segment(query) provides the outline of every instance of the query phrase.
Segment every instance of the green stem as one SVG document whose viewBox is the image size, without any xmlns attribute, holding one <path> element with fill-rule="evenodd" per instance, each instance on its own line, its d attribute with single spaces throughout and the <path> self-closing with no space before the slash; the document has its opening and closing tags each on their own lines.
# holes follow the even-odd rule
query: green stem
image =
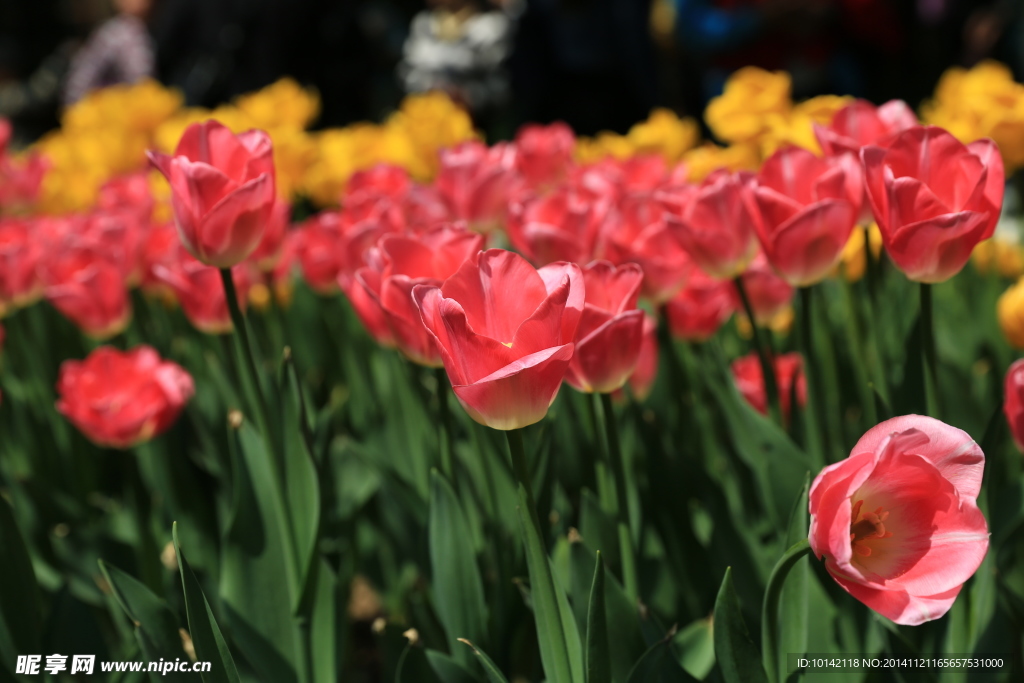
<svg viewBox="0 0 1024 683">
<path fill-rule="evenodd" d="M 813 345 L 813 300 L 811 287 L 799 287 L 800 306 L 799 325 L 800 345 L 804 360 L 803 371 L 807 379 L 809 394 L 807 401 L 808 417 L 805 421 L 807 430 L 807 452 L 817 459 L 823 465 L 825 461 L 824 455 L 826 450 L 824 442 L 825 424 L 821 409 L 824 404 L 824 394 L 821 386 L 819 368 L 816 363 Z M 791 406 L 791 410 L 795 410 L 797 406 Z"/>
<path fill-rule="evenodd" d="M 938 418 L 940 413 L 938 385 L 937 360 L 934 327 L 932 295 L 932 286 L 928 283 L 920 283 L 921 326 L 922 330 L 922 352 L 925 374 L 924 394 L 926 398 L 927 411 L 930 416 Z"/>
<path fill-rule="evenodd" d="M 220 273 L 226 300 L 233 326 L 241 348 L 242 363 L 248 376 L 252 391 L 255 395 L 256 407 L 261 429 L 266 438 L 270 439 L 270 429 L 269 413 L 249 335 L 245 317 L 238 304 L 238 296 L 233 280 L 230 268 L 220 268 Z"/>
<path fill-rule="evenodd" d="M 440 443 L 441 469 L 445 477 L 451 484 L 454 490 L 458 492 L 457 484 L 454 469 L 454 433 L 450 408 L 448 399 L 449 383 L 445 368 L 435 368 L 436 390 L 439 406 L 439 413 L 440 423 L 439 427 Z"/>
<path fill-rule="evenodd" d="M 616 506 L 615 511 L 618 517 L 617 526 L 622 564 L 623 582 L 627 596 L 634 602 L 639 598 L 639 592 L 635 553 L 631 531 L 632 527 L 626 483 L 625 467 L 618 430 L 610 394 L 593 395 L 600 406 L 599 412 L 604 428 L 608 455 L 615 485 Z"/>
<path fill-rule="evenodd" d="M 761 366 L 766 392 L 770 415 L 777 424 L 782 424 L 782 416 L 780 406 L 779 393 L 771 355 L 758 327 L 752 306 L 743 284 L 741 276 L 736 276 L 734 282 L 744 310 L 750 322 L 754 344 Z"/>
<path fill-rule="evenodd" d="M 762 653 L 764 668 L 767 674 L 769 683 L 777 683 L 779 679 L 779 607 L 782 590 L 789 572 L 798 561 L 811 552 L 808 539 L 803 539 L 789 548 L 778 561 L 772 571 L 765 591 L 762 614 Z"/>
<path fill-rule="evenodd" d="M 534 597 L 534 613 L 546 679 L 554 683 L 568 683 L 573 680 L 568 648 L 568 640 L 558 613 L 558 602 L 555 583 L 544 542 L 543 530 L 540 524 L 525 454 L 522 429 L 505 431 L 510 451 L 513 471 L 519 490 L 520 504 L 528 508 L 525 512 L 531 528 L 524 529 L 524 537 L 531 587 Z M 544 656 L 546 650 L 548 657 Z"/>
</svg>

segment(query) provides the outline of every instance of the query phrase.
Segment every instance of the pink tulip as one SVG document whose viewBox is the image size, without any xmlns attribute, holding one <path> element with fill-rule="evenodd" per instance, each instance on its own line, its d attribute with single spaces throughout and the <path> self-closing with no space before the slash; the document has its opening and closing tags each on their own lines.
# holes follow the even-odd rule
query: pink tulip
<svg viewBox="0 0 1024 683">
<path fill-rule="evenodd" d="M 491 248 L 466 261 L 440 288 L 420 285 L 412 290 L 425 326 L 433 333 L 445 368 L 458 400 L 475 421 L 499 430 L 511 430 L 538 422 L 545 416 L 560 387 L 574 351 L 573 342 L 584 306 L 583 275 L 576 264 L 554 263 L 537 270 L 516 253 Z"/>
<path fill-rule="evenodd" d="M 760 249 L 753 217 L 743 200 L 743 195 L 753 182 L 753 175 L 747 172 L 732 173 L 723 169 L 710 174 L 698 187 L 680 186 L 663 190 L 656 196 L 665 204 L 667 225 L 698 266 L 708 274 L 718 279 L 731 279 L 741 273 Z"/>
<path fill-rule="evenodd" d="M 215 120 L 188 126 L 172 156 L 149 151 L 149 160 L 167 179 L 171 186 L 171 201 L 176 225 L 183 244 L 201 262 L 220 268 L 231 267 L 246 259 L 259 245 L 275 201 L 275 175 L 271 142 L 267 133 L 255 130 L 236 135 Z"/>
<path fill-rule="evenodd" d="M 1011 365 L 1006 375 L 1004 385 L 1004 412 L 1007 419 L 1014 442 L 1019 450 L 1024 451 L 1024 359 L 1019 359 Z"/>
<path fill-rule="evenodd" d="M 774 153 L 765 163 L 757 176 L 756 185 L 746 196 L 762 246 L 771 264 L 786 281 L 795 286 L 808 286 L 826 278 L 839 260 L 859 215 L 863 195 L 861 171 L 852 155 L 821 158 L 802 148 L 784 147 Z"/>
<path fill-rule="evenodd" d="M 44 248 L 37 231 L 26 222 L 18 219 L 0 219 L 0 303 L 6 303 L 18 306 L 27 306 L 34 302 L 42 295 L 43 286 L 38 276 L 38 266 L 44 254 Z"/>
<path fill-rule="evenodd" d="M 457 219 L 466 221 L 472 229 L 485 234 L 504 225 L 507 203 L 517 181 L 515 169 L 516 158 L 515 149 L 512 145 L 500 143 L 490 148 L 477 141 L 468 141 L 440 152 L 440 168 L 435 184 L 453 216 Z"/>
<path fill-rule="evenodd" d="M 657 319 L 645 313 L 640 351 L 635 369 L 629 380 L 629 385 L 635 400 L 641 402 L 646 400 L 653 388 L 657 376 L 659 361 L 659 346 L 657 336 Z"/>
<path fill-rule="evenodd" d="M 783 419 L 788 422 L 791 412 L 792 395 L 795 393 L 798 406 L 806 406 L 807 396 L 806 378 L 803 372 L 803 359 L 799 353 L 778 354 L 773 360 L 776 383 L 778 389 Z M 763 415 L 768 415 L 768 402 L 762 367 L 756 353 L 752 353 L 732 361 L 731 369 L 737 388 L 746 401 Z"/>
<path fill-rule="evenodd" d="M 899 134 L 888 148 L 867 146 L 861 152 L 868 198 L 889 256 L 910 280 L 929 283 L 942 282 L 957 274 L 967 262 L 975 245 L 993 234 L 1001 211 L 1005 179 L 1002 159 L 995 144 L 988 138 L 964 145 L 942 128 L 918 126 Z"/>
<path fill-rule="evenodd" d="M 45 297 L 64 315 L 78 326 L 86 335 L 98 339 L 107 339 L 123 331 L 131 318 L 132 309 L 122 265 L 99 249 L 77 240 L 70 240 L 46 258 L 41 267 L 41 273 L 45 286 Z"/>
<path fill-rule="evenodd" d="M 627 264 L 617 267 L 606 261 L 594 261 L 582 269 L 586 294 L 585 307 L 577 329 L 574 353 L 565 380 L 577 390 L 588 393 L 610 393 L 622 387 L 634 371 L 641 350 L 644 314 L 637 306 L 644 272 L 635 264 Z"/>
<path fill-rule="evenodd" d="M 836 112 L 829 126 L 814 124 L 814 131 L 818 141 L 827 156 L 836 156 L 845 153 L 858 154 L 861 148 L 867 145 L 887 146 L 898 133 L 918 125 L 917 117 L 909 106 L 901 100 L 891 100 L 878 107 L 865 100 L 857 99 Z"/>
<path fill-rule="evenodd" d="M 548 125 L 529 124 L 522 127 L 515 136 L 516 160 L 517 168 L 531 187 L 540 188 L 549 187 L 561 181 L 569 171 L 575 146 L 575 137 L 571 128 L 564 123 L 558 122 Z"/>
<path fill-rule="evenodd" d="M 910 415 L 887 420 L 868 431 L 856 444 L 848 458 L 825 468 L 816 478 L 810 491 L 810 546 L 837 583 L 859 601 L 898 624 L 915 625 L 941 617 L 949 610 L 967 579 L 978 569 L 988 551 L 989 537 L 986 521 L 976 504 L 984 467 L 984 454 L 967 433 L 929 417 Z"/>
<path fill-rule="evenodd" d="M 672 299 L 665 304 L 669 327 L 673 336 L 684 341 L 702 342 L 711 338 L 725 322 L 727 322 L 737 308 L 737 297 L 733 283 L 727 280 L 716 280 L 698 269 L 694 269 L 686 286 Z"/>
<path fill-rule="evenodd" d="M 172 291 L 190 323 L 201 332 L 208 334 L 226 334 L 234 330 L 221 277 L 216 268 L 207 266 L 192 257 L 183 247 L 179 247 L 174 257 L 154 266 L 154 276 Z M 231 269 L 240 308 L 244 311 L 247 304 L 247 294 L 251 282 L 249 266 L 241 264 Z"/>
<path fill-rule="evenodd" d="M 741 276 L 742 283 L 754 313 L 757 325 L 767 326 L 774 317 L 786 309 L 794 297 L 795 289 L 777 274 L 772 268 L 764 254 L 760 252 L 748 266 Z"/>
<path fill-rule="evenodd" d="M 587 263 L 595 257 L 599 238 L 604 230 L 612 209 L 611 203 L 607 198 L 592 197 L 571 187 L 563 187 L 545 196 L 528 196 L 512 203 L 509 211 L 508 236 L 513 246 L 535 264 L 542 265 L 557 261 Z"/>
</svg>

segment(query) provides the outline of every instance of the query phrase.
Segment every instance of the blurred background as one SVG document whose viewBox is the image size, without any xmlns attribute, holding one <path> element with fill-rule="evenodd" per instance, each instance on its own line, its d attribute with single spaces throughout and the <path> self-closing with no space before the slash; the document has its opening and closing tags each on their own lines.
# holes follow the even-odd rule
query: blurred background
<svg viewBox="0 0 1024 683">
<path fill-rule="evenodd" d="M 322 107 L 314 128 L 335 127 L 362 120 L 379 120 L 396 107 L 405 93 L 441 89 L 470 111 L 477 126 L 493 140 L 510 137 L 522 122 L 563 120 L 584 136 L 607 130 L 622 133 L 658 106 L 697 117 L 711 97 L 721 92 L 727 74 L 747 64 L 792 74 L 794 100 L 825 93 L 848 94 L 879 102 L 898 96 L 915 106 L 932 91 L 941 73 L 951 65 L 969 66 L 990 57 L 1010 65 L 1018 81 L 1024 74 L 1024 3 L 1019 0 L 425 0 L 19 0 L 0 0 L 0 116 L 14 121 L 16 142 L 28 143 L 58 125 L 62 109 L 96 87 L 151 77 L 182 91 L 187 106 L 212 107 L 289 75 L 320 92 Z"/>
</svg>

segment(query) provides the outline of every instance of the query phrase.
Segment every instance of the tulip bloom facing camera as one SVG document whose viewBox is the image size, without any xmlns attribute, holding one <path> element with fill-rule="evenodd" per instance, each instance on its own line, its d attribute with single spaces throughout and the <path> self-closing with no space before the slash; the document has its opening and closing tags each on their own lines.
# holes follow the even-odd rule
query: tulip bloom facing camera
<svg viewBox="0 0 1024 683">
<path fill-rule="evenodd" d="M 203 263 L 220 268 L 231 267 L 246 259 L 259 245 L 275 202 L 275 177 L 271 141 L 265 132 L 253 130 L 237 135 L 218 122 L 212 120 L 190 126 L 183 135 L 173 156 L 149 151 L 150 161 L 167 179 L 171 187 L 171 202 L 179 236 L 188 250 Z"/>
<path fill-rule="evenodd" d="M 350 299 L 358 315 L 372 333 L 378 320 L 387 330 L 388 340 L 397 345 L 410 360 L 422 365 L 438 368 L 443 364 L 432 334 L 426 329 L 412 296 L 412 290 L 419 285 L 440 287 L 445 279 L 453 275 L 465 261 L 480 251 L 485 239 L 483 235 L 452 227 L 441 227 L 419 235 L 386 235 L 375 250 L 371 250 L 370 265 L 356 271 L 356 280 L 364 295 Z"/>
<path fill-rule="evenodd" d="M 722 279 L 730 279 L 741 273 L 758 252 L 759 246 L 753 220 L 743 200 L 744 189 L 752 183 L 753 175 L 747 172 L 733 173 L 723 169 L 711 173 L 697 188 L 668 189 L 659 194 L 667 209 L 666 222 L 698 267 L 711 276 Z M 673 195 L 685 195 L 674 201 Z"/>
<path fill-rule="evenodd" d="M 1014 362 L 1010 367 L 1006 375 L 1004 385 L 1004 412 L 1008 421 L 1014 442 L 1019 450 L 1024 451 L 1024 358 Z"/>
<path fill-rule="evenodd" d="M 626 264 L 616 267 L 606 261 L 596 261 L 582 269 L 587 299 L 578 328 L 574 353 L 565 380 L 577 390 L 588 393 L 610 393 L 622 387 L 635 369 L 640 353 L 643 335 L 644 313 L 636 307 L 643 279 L 643 272 L 637 264 Z"/>
<path fill-rule="evenodd" d="M 810 546 L 837 583 L 858 600 L 898 624 L 915 625 L 939 618 L 949 610 L 963 586 L 982 563 L 989 545 L 987 522 L 975 503 L 983 480 L 984 454 L 967 433 L 929 417 L 910 415 L 890 419 L 872 428 L 860 439 L 847 459 L 829 466 L 817 476 L 810 490 Z"/>
<path fill-rule="evenodd" d="M 70 420 L 85 436 L 98 445 L 124 449 L 147 441 L 167 430 L 174 422 L 194 392 L 193 380 L 187 372 L 175 363 L 162 360 L 153 348 L 141 346 L 126 352 L 110 347 L 99 347 L 83 361 L 66 361 L 61 367 L 57 385 L 57 410 Z"/>
<path fill-rule="evenodd" d="M 957 274 L 967 262 L 975 245 L 993 234 L 1002 206 L 1004 183 L 1003 162 L 994 143 L 986 139 L 965 145 L 941 128 L 919 126 L 901 133 L 886 149 L 869 146 L 861 152 L 868 198 L 889 256 L 910 280 L 928 283 L 942 282 Z"/>
<path fill-rule="evenodd" d="M 758 234 L 765 253 L 774 268 L 786 281 L 795 286 L 809 286 L 826 278 L 839 260 L 860 212 L 863 192 L 861 171 L 852 155 L 821 158 L 804 149 L 788 146 L 777 151 L 767 160 L 758 175 L 756 185 L 747 196 Z"/>
<path fill-rule="evenodd" d="M 420 285 L 412 290 L 425 327 L 433 334 L 455 394 L 470 416 L 481 424 L 504 431 L 527 426 L 542 419 L 555 398 L 573 354 L 576 332 L 584 306 L 583 272 L 575 264 L 555 263 L 536 270 L 518 254 L 493 248 L 468 259 L 440 288 Z"/>
<path fill-rule="evenodd" d="M 803 408 L 807 400 L 807 386 L 802 367 L 803 361 L 799 353 L 780 354 L 773 359 L 777 386 L 784 420 L 788 420 L 791 413 L 791 398 L 795 392 L 798 405 Z M 731 368 L 737 388 L 750 405 L 764 415 L 768 414 L 767 395 L 761 366 L 758 356 L 752 353 L 733 361 Z"/>
</svg>

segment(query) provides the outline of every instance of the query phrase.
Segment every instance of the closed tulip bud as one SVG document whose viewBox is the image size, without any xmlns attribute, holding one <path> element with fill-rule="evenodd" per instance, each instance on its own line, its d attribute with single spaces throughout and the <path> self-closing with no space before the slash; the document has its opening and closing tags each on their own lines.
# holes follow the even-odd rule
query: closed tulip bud
<svg viewBox="0 0 1024 683">
<path fill-rule="evenodd" d="M 814 124 L 814 132 L 825 155 L 834 156 L 846 153 L 857 155 L 862 147 L 868 145 L 885 146 L 899 133 L 919 124 L 912 109 L 902 100 L 891 100 L 880 106 L 876 106 L 868 101 L 857 99 L 836 112 L 828 126 Z"/>
<path fill-rule="evenodd" d="M 172 291 L 186 316 L 195 328 L 206 334 L 226 334 L 234 330 L 221 277 L 217 269 L 203 264 L 192 257 L 182 248 L 178 248 L 175 258 L 154 266 L 154 275 Z M 247 294 L 251 280 L 246 266 L 240 265 L 232 268 L 232 275 L 237 293 L 239 307 L 244 311 L 248 300 Z"/>
<path fill-rule="evenodd" d="M 366 327 L 380 343 L 396 345 L 412 362 L 431 367 L 442 367 L 442 361 L 432 333 L 425 327 L 412 295 L 413 288 L 420 285 L 440 287 L 445 280 L 453 275 L 465 261 L 478 253 L 484 245 L 484 236 L 453 226 L 443 226 L 419 235 L 386 235 L 379 244 L 376 255 L 369 259 L 369 266 L 361 268 L 355 274 L 362 296 L 352 299 L 353 306 Z"/>
<path fill-rule="evenodd" d="M 571 187 L 563 187 L 545 196 L 528 196 L 511 204 L 507 231 L 510 242 L 534 264 L 543 265 L 557 261 L 584 263 L 591 261 L 595 256 L 599 239 L 609 218 L 612 207 L 611 200 L 605 197 L 595 197 Z"/>
<path fill-rule="evenodd" d="M 891 621 L 905 625 L 916 625 L 942 617 L 952 606 L 964 583 L 975 573 L 985 557 L 990 542 L 986 520 L 975 503 L 983 480 L 984 454 L 967 433 L 929 417 L 910 415 L 883 421 L 863 435 L 846 459 L 825 468 L 815 479 L 809 493 L 810 547 L 836 582 L 852 596 Z"/>
<path fill-rule="evenodd" d="M 670 330 L 673 336 L 684 341 L 702 342 L 711 338 L 725 322 L 727 322 L 737 308 L 737 295 L 734 284 L 727 280 L 717 280 L 695 268 L 685 288 L 665 305 Z"/>
<path fill-rule="evenodd" d="M 275 201 L 275 180 L 271 140 L 263 131 L 250 131 L 237 135 L 221 124 L 213 120 L 188 126 L 172 156 L 150 151 L 149 160 L 167 179 L 171 187 L 171 200 L 176 227 L 183 244 L 200 262 L 220 268 L 231 267 L 245 260 L 259 245 Z"/>
<path fill-rule="evenodd" d="M 589 393 L 610 393 L 622 387 L 634 371 L 641 350 L 644 314 L 637 306 L 644 272 L 635 264 L 626 264 L 616 267 L 606 261 L 595 261 L 582 269 L 587 301 L 576 334 L 575 349 L 565 380 L 577 390 Z"/>
<path fill-rule="evenodd" d="M 153 348 L 141 346 L 126 352 L 110 347 L 99 347 L 83 361 L 67 361 L 62 364 L 57 384 L 57 410 L 71 421 L 85 436 L 98 445 L 124 449 L 143 443 L 164 432 L 173 424 L 194 392 L 193 380 L 187 372 L 175 363 L 162 360 Z"/>
<path fill-rule="evenodd" d="M 44 261 L 41 270 L 46 298 L 64 315 L 78 326 L 87 335 L 99 340 L 107 339 L 123 331 L 131 318 L 132 309 L 122 266 L 93 246 L 69 243 L 64 245 Z"/>
<path fill-rule="evenodd" d="M 644 280 L 642 294 L 658 305 L 670 299 L 683 288 L 693 267 L 693 261 L 674 233 L 667 225 L 663 205 L 651 196 L 642 194 L 626 196 L 619 205 L 617 215 L 609 218 L 604 251 L 605 258 L 615 264 L 636 263 L 644 270 Z"/>
<path fill-rule="evenodd" d="M 731 279 L 743 271 L 759 250 L 758 239 L 753 217 L 743 199 L 743 194 L 753 181 L 753 175 L 747 172 L 732 173 L 723 169 L 710 174 L 699 186 L 665 189 L 657 196 L 665 203 L 667 224 L 699 268 L 711 276 L 721 279 Z"/>
<path fill-rule="evenodd" d="M 574 348 L 573 342 L 584 306 L 583 274 L 575 264 L 554 263 L 537 270 L 516 253 L 491 248 L 466 261 L 440 288 L 420 285 L 412 290 L 425 326 L 433 333 L 455 395 L 475 422 L 500 430 L 511 430 L 538 422 L 545 416 L 565 376 Z"/>
<path fill-rule="evenodd" d="M 903 132 L 886 148 L 867 146 L 861 152 L 868 198 L 890 258 L 910 280 L 928 283 L 942 282 L 954 276 L 963 268 L 976 244 L 992 235 L 1001 211 L 1004 185 L 1003 162 L 992 140 L 981 140 L 965 145 L 941 128 L 919 126 Z"/>
<path fill-rule="evenodd" d="M 546 126 L 534 124 L 523 126 L 515 136 L 516 164 L 519 171 L 530 186 L 542 188 L 549 187 L 561 181 L 570 169 L 575 143 L 575 137 L 572 130 L 568 125 L 558 122 Z"/>
<path fill-rule="evenodd" d="M 1006 374 L 1004 385 L 1004 398 L 1003 409 L 1009 425 L 1013 440 L 1019 450 L 1024 451 L 1024 359 L 1019 359 L 1012 364 Z"/>
<path fill-rule="evenodd" d="M 787 146 L 774 153 L 765 163 L 757 177 L 756 185 L 746 196 L 764 252 L 780 276 L 794 286 L 809 286 L 827 277 L 839 260 L 859 215 L 863 193 L 861 170 L 852 155 L 821 158 L 804 149 Z"/>
</svg>

